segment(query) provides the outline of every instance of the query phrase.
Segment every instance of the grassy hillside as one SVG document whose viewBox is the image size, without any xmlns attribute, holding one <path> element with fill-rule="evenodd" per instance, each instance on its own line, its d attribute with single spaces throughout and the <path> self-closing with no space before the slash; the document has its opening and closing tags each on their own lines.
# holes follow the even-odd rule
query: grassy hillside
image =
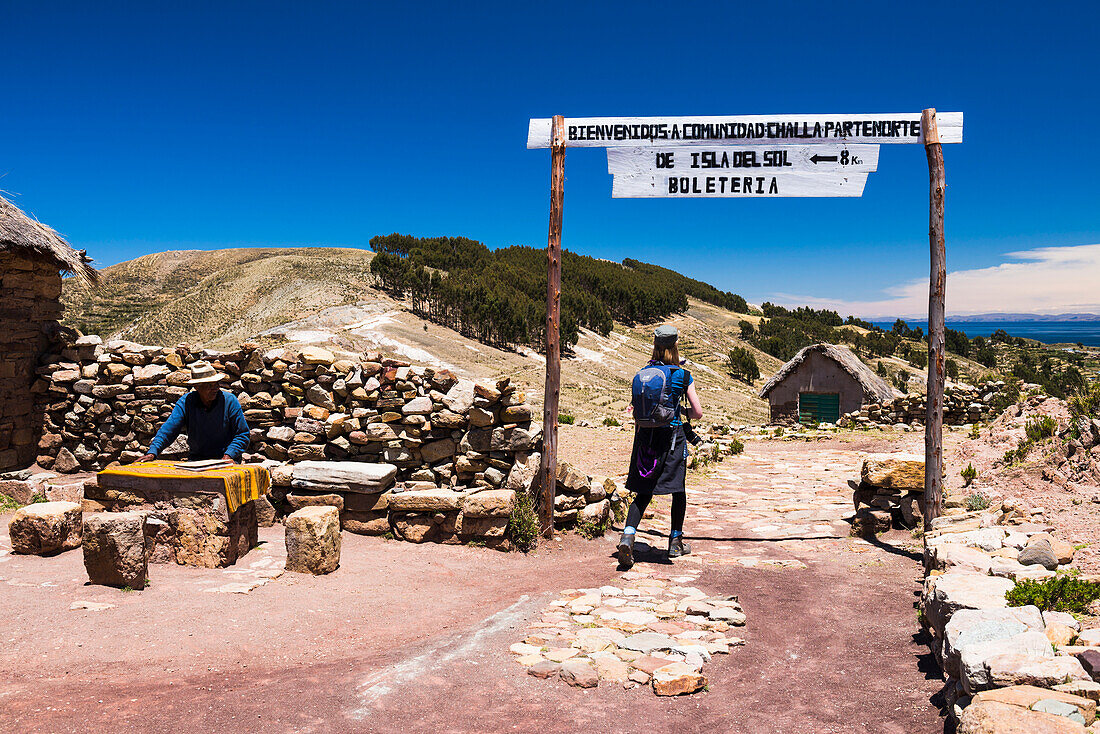
<svg viewBox="0 0 1100 734">
<path fill-rule="evenodd" d="M 152 254 L 102 269 L 102 285 L 93 291 L 67 278 L 62 297 L 66 310 L 65 322 L 84 332 L 154 344 L 196 343 L 216 347 L 232 347 L 270 328 L 327 307 L 351 303 L 377 293 L 370 286 L 369 264 L 375 254 L 365 250 L 325 248 L 261 249 L 250 248 L 213 251 L 174 251 Z"/>
</svg>

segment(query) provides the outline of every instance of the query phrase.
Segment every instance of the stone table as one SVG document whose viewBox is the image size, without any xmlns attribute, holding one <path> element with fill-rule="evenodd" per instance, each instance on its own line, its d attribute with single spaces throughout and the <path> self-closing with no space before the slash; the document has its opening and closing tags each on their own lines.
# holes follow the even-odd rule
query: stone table
<svg viewBox="0 0 1100 734">
<path fill-rule="evenodd" d="M 137 511 L 145 514 L 149 561 L 212 568 L 230 567 L 257 544 L 257 518 L 254 500 L 268 492 L 271 484 L 268 469 L 255 465 L 242 465 L 196 472 L 178 468 L 175 462 L 156 461 L 106 469 L 85 484 L 83 508 L 84 513 Z"/>
</svg>

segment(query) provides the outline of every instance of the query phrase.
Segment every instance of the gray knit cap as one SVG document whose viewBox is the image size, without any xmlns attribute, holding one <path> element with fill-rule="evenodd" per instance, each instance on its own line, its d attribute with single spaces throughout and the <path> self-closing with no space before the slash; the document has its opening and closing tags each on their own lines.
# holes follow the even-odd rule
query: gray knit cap
<svg viewBox="0 0 1100 734">
<path fill-rule="evenodd" d="M 661 325 L 654 330 L 654 339 L 655 345 L 665 347 L 675 345 L 678 339 L 678 331 L 674 326 L 668 325 Z"/>
</svg>

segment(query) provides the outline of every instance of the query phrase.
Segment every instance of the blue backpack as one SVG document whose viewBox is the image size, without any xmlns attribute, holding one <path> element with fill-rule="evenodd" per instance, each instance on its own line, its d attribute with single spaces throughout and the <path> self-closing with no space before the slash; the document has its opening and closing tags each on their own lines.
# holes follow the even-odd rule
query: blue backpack
<svg viewBox="0 0 1100 734">
<path fill-rule="evenodd" d="M 646 428 L 669 427 L 676 415 L 677 397 L 672 394 L 672 377 L 673 371 L 681 368 L 672 365 L 650 364 L 638 371 L 633 380 L 632 387 L 632 410 L 636 426 Z"/>
</svg>

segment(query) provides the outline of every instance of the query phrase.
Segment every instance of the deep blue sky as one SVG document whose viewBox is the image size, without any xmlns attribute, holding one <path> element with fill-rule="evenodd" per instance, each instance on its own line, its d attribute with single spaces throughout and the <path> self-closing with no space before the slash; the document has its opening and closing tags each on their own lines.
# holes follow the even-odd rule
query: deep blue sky
<svg viewBox="0 0 1100 734">
<path fill-rule="evenodd" d="M 346 245 L 364 247 L 374 234 L 465 235 L 494 246 L 546 243 L 550 152 L 525 150 L 527 120 L 545 116 L 909 112 L 929 106 L 965 113 L 964 144 L 945 146 L 949 269 L 997 266 L 1011 250 L 1100 243 L 1100 154 L 1095 131 L 1100 112 L 1096 3 L 881 3 L 834 8 L 830 3 L 475 3 L 186 3 L 170 11 L 155 3 L 0 3 L 5 31 L 0 50 L 6 90 L 0 122 L 0 187 L 104 266 L 157 250 L 258 245 Z M 885 146 L 862 199 L 611 200 L 604 151 L 578 148 L 568 154 L 563 245 L 569 250 L 617 260 L 631 256 L 671 267 L 760 301 L 781 293 L 847 300 L 876 300 L 884 287 L 927 276 L 927 170 L 922 146 Z"/>
</svg>

